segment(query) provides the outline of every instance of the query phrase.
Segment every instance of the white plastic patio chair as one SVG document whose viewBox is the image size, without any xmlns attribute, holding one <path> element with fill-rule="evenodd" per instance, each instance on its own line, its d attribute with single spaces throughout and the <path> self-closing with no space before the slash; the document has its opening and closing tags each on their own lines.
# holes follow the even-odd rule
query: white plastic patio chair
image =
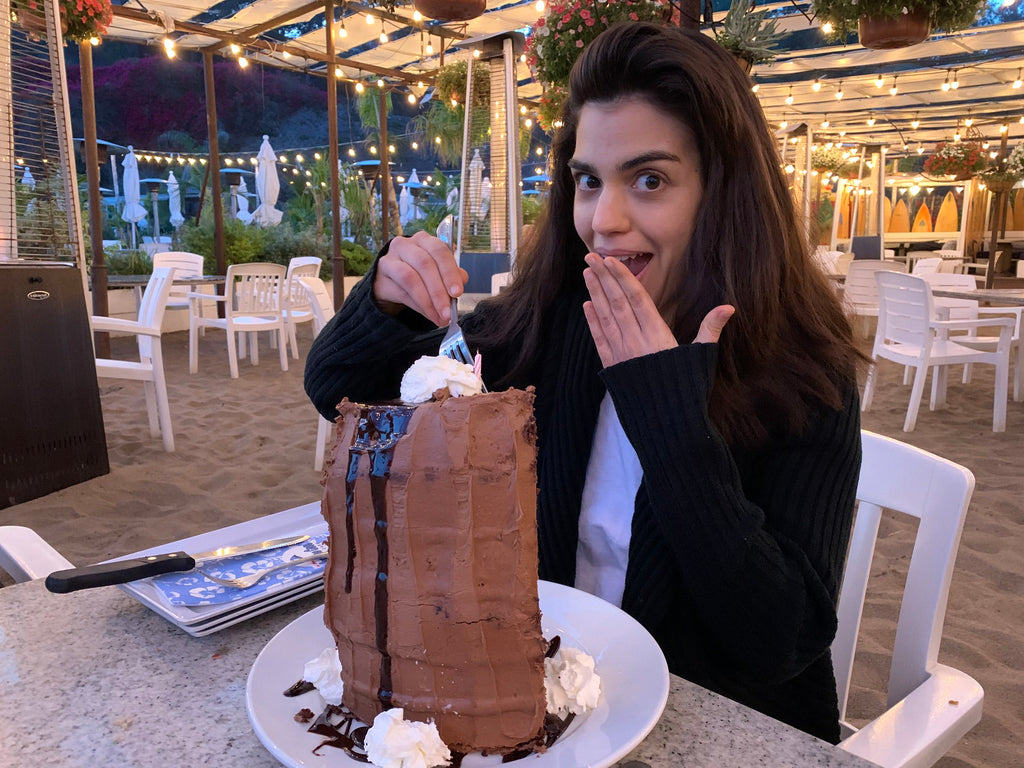
<svg viewBox="0 0 1024 768">
<path fill-rule="evenodd" d="M 919 258 L 914 261 L 911 274 L 920 275 L 930 274 L 939 272 L 942 261 L 941 257 L 929 257 Z"/>
<path fill-rule="evenodd" d="M 877 271 L 905 271 L 906 265 L 899 262 L 883 260 L 854 260 L 849 263 L 844 284 L 843 300 L 847 313 L 852 316 L 862 318 L 862 336 L 867 337 L 869 332 L 869 318 L 879 316 L 878 291 L 874 276 Z"/>
<path fill-rule="evenodd" d="M 299 282 L 299 278 L 310 277 L 318 278 L 323 261 L 318 257 L 296 257 L 291 259 L 287 268 L 285 295 L 285 301 L 283 310 L 287 335 L 291 345 L 293 358 L 298 359 L 296 324 L 306 322 L 312 322 L 314 318 L 308 295 L 305 289 Z"/>
<path fill-rule="evenodd" d="M 12 525 L 0 526 L 0 568 L 7 573 L 18 583 L 44 577 L 55 571 L 68 569 L 75 567 L 36 532 L 28 527 Z"/>
<path fill-rule="evenodd" d="M 934 367 L 929 410 L 934 410 L 945 403 L 947 374 L 950 364 L 983 363 L 995 366 L 995 383 L 993 431 L 1000 432 L 1005 430 L 1009 354 L 1013 320 L 1009 318 L 995 318 L 991 320 L 936 320 L 931 291 L 926 280 L 919 276 L 883 271 L 875 274 L 878 285 L 879 307 L 878 323 L 861 408 L 865 412 L 870 408 L 877 379 L 878 359 L 886 359 L 916 368 L 912 390 L 903 430 L 910 433 L 915 427 L 928 369 Z M 999 339 L 994 351 L 973 349 L 947 336 L 949 331 L 975 329 L 979 327 L 999 328 Z"/>
<path fill-rule="evenodd" d="M 191 373 L 198 372 L 198 336 L 201 328 L 212 327 L 225 329 L 231 378 L 238 378 L 238 357 L 245 358 L 245 340 L 249 340 L 249 355 L 253 365 L 258 365 L 258 331 L 269 331 L 276 336 L 282 372 L 288 370 L 287 345 L 282 307 L 282 294 L 286 276 L 286 267 L 271 263 L 245 263 L 228 265 L 224 297 L 190 291 L 189 297 L 192 302 L 189 335 L 189 360 Z M 198 310 L 200 302 L 210 300 L 224 302 L 224 318 L 202 316 Z"/>
<path fill-rule="evenodd" d="M 922 768 L 933 765 L 981 719 L 984 691 L 974 679 L 960 671 L 937 662 L 951 578 L 965 518 L 974 487 L 974 476 L 966 468 L 917 448 L 871 432 L 862 431 L 863 457 L 857 494 L 858 503 L 838 606 L 838 630 L 832 648 L 843 737 L 839 747 L 885 768 Z M 887 710 L 858 730 L 845 721 L 857 639 L 882 508 L 919 519 L 898 619 L 887 692 Z"/>
<path fill-rule="evenodd" d="M 300 277 L 298 282 L 306 292 L 314 317 L 313 321 L 314 333 L 318 335 L 335 313 L 332 299 L 322 279 L 318 277 Z M 329 437 L 333 424 L 322 416 L 318 416 L 318 422 L 314 463 L 314 469 L 319 472 L 323 468 L 325 453 L 325 442 Z"/>
<path fill-rule="evenodd" d="M 204 274 L 204 260 L 202 255 L 187 252 L 173 251 L 168 251 L 154 254 L 152 258 L 153 268 L 170 267 L 174 268 L 173 277 L 200 276 Z M 167 310 L 186 310 L 190 308 L 189 294 L 191 289 L 186 285 L 173 285 L 167 304 Z"/>
<path fill-rule="evenodd" d="M 163 315 L 172 283 L 173 267 L 154 268 L 143 295 L 137 320 L 131 321 L 119 318 L 92 316 L 91 321 L 93 331 L 119 332 L 137 335 L 139 361 L 130 361 L 100 358 L 95 359 L 98 378 L 112 378 L 143 381 L 151 437 L 162 436 L 164 448 L 168 452 L 174 452 L 174 442 L 162 355 L 161 339 Z"/>
<path fill-rule="evenodd" d="M 499 273 L 494 273 L 491 277 L 491 295 L 498 295 L 509 283 L 511 276 L 511 272 L 501 272 Z"/>
<path fill-rule="evenodd" d="M 1013 368 L 1013 398 L 1017 403 L 1024 399 L 1024 307 L 981 307 L 977 300 L 934 296 L 933 300 L 936 310 L 937 319 L 973 320 L 991 317 L 1009 317 L 1015 322 L 1011 336 L 1011 364 Z M 973 290 L 978 287 L 974 275 L 939 272 L 925 277 L 933 291 L 940 288 L 964 290 Z M 994 350 L 998 344 L 998 336 L 978 335 L 976 329 L 954 337 L 957 342 L 976 349 Z M 966 364 L 963 376 L 963 383 L 971 383 L 971 366 Z"/>
</svg>

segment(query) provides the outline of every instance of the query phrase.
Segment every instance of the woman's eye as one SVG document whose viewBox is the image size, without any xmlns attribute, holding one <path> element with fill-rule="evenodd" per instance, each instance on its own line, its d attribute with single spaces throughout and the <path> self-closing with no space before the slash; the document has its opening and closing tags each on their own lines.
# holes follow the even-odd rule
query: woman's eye
<svg viewBox="0 0 1024 768">
<path fill-rule="evenodd" d="M 645 190 L 652 191 L 661 187 L 663 182 L 660 176 L 652 173 L 647 173 L 642 175 L 639 179 L 640 186 Z"/>
<path fill-rule="evenodd" d="M 576 184 L 577 188 L 584 190 L 597 189 L 600 185 L 599 180 L 593 175 L 585 173 L 581 173 L 576 176 Z"/>
</svg>

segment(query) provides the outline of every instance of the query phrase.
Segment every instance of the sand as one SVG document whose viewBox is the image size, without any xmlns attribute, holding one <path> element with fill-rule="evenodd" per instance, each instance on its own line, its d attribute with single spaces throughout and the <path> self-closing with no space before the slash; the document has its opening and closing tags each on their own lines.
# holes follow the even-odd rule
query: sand
<svg viewBox="0 0 1024 768">
<path fill-rule="evenodd" d="M 320 498 L 319 474 L 313 468 L 316 415 L 301 389 L 303 360 L 290 359 L 289 371 L 281 372 L 276 354 L 263 340 L 259 366 L 241 361 L 239 380 L 229 379 L 224 334 L 211 329 L 200 344 L 200 372 L 188 374 L 187 332 L 165 334 L 164 351 L 177 451 L 167 455 L 159 438 L 149 438 L 141 384 L 101 379 L 101 394 L 111 467 L 110 474 L 1 511 L 0 524 L 30 525 L 76 565 L 94 562 L 299 505 Z M 972 674 L 986 690 L 983 721 L 938 764 L 944 768 L 1024 766 L 1024 544 L 1024 403 L 1009 403 L 1006 433 L 991 433 L 992 373 L 978 366 L 973 384 L 963 385 L 952 375 L 947 409 L 933 413 L 923 408 L 914 433 L 901 432 L 909 393 L 895 364 L 882 363 L 882 377 L 872 411 L 864 415 L 863 427 L 906 441 L 965 465 L 976 474 L 977 484 L 954 573 L 939 661 Z M 911 526 L 888 517 L 883 522 L 864 619 L 850 707 L 851 718 L 862 719 L 881 709 L 898 602 L 908 561 Z M 134 341 L 114 339 L 114 355 L 131 356 Z M 300 353 L 307 351 L 312 334 L 307 326 L 300 328 Z"/>
</svg>

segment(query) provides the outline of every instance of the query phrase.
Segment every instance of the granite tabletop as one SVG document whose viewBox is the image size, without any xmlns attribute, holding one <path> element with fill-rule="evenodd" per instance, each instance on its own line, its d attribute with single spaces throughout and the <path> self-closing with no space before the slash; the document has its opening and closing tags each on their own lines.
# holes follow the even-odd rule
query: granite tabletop
<svg viewBox="0 0 1024 768">
<path fill-rule="evenodd" d="M 203 638 L 190 636 L 112 586 L 57 596 L 46 591 L 41 580 L 0 589 L 0 766 L 48 766 L 52 768 L 144 768 L 165 765 L 270 768 L 279 764 L 254 735 L 246 713 L 246 677 L 258 653 L 278 631 L 321 601 L 314 595 Z M 720 768 L 724 766 L 758 766 L 870 768 L 868 762 L 673 675 L 666 712 L 649 736 L 619 764 L 623 768 Z M 332 760 L 311 755 L 318 765 L 330 768 Z M 529 759 L 516 764 L 528 768 Z"/>
</svg>

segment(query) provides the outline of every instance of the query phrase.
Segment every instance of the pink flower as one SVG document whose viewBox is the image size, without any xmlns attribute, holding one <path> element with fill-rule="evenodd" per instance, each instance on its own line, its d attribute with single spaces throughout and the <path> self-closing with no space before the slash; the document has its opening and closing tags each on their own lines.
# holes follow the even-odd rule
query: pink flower
<svg viewBox="0 0 1024 768">
<path fill-rule="evenodd" d="M 634 12 L 630 12 L 629 16 L 631 20 L 638 21 L 639 19 L 638 15 Z"/>
<path fill-rule="evenodd" d="M 576 46 L 577 48 L 581 48 L 584 47 L 584 44 L 582 40 L 577 40 L 576 42 Z"/>
<path fill-rule="evenodd" d="M 595 24 L 595 20 L 589 17 L 586 21 L 586 26 L 592 26 Z"/>
<path fill-rule="evenodd" d="M 591 18 L 591 15 L 589 11 L 585 9 L 584 9 L 580 11 L 580 16 L 581 18 L 586 20 Z"/>
</svg>

